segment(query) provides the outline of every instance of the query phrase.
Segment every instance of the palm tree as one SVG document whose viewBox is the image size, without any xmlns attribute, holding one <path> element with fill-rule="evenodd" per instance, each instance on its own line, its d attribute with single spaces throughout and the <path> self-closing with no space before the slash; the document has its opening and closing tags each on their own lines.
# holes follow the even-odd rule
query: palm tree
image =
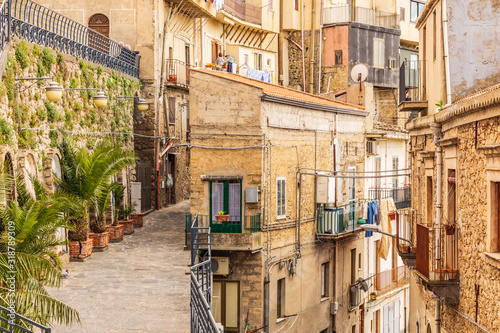
<svg viewBox="0 0 500 333">
<path fill-rule="evenodd" d="M 90 153 L 84 148 L 77 149 L 69 138 L 65 136 L 59 148 L 62 155 L 61 164 L 63 179 L 56 180 L 61 189 L 67 193 L 76 197 L 82 205 L 83 209 L 71 215 L 80 219 L 76 225 L 78 235 L 72 234 L 72 239 L 81 241 L 86 239 L 86 224 L 84 227 L 82 221 L 87 221 L 89 211 L 95 216 L 96 220 L 92 225 L 94 232 L 105 232 L 104 212 L 109 206 L 110 197 L 113 190 L 117 188 L 118 184 L 111 183 L 111 179 L 120 171 L 129 166 L 135 164 L 136 159 L 133 151 L 125 150 L 121 147 L 117 146 L 113 146 L 108 143 L 102 143 L 98 145 L 94 152 Z"/>
<path fill-rule="evenodd" d="M 7 307 L 13 299 L 15 306 L 15 311 L 19 314 L 46 326 L 56 322 L 67 325 L 80 321 L 78 313 L 75 309 L 49 295 L 46 287 L 60 287 L 62 264 L 55 250 L 56 246 L 65 244 L 65 240 L 55 237 L 58 227 L 68 228 L 67 220 L 64 214 L 66 207 L 71 206 L 75 198 L 67 197 L 60 192 L 53 195 L 48 194 L 41 183 L 36 178 L 31 177 L 35 190 L 35 197 L 31 197 L 22 178 L 16 180 L 17 200 L 11 201 L 6 205 L 0 206 L 0 272 L 0 305 Z M 10 175 L 0 171 L 0 198 L 4 199 L 7 192 L 11 189 L 14 182 Z M 9 282 L 11 277 L 15 277 L 15 293 L 11 294 L 9 288 Z M 17 322 L 17 324 L 26 327 L 26 323 Z M 1 322 L 0 327 L 5 327 L 5 323 Z"/>
</svg>

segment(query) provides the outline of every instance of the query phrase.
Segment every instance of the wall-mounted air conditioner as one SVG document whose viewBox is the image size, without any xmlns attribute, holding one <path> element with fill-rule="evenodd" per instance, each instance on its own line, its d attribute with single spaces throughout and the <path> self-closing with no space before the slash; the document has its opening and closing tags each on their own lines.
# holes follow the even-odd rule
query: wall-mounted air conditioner
<svg viewBox="0 0 500 333">
<path fill-rule="evenodd" d="M 229 273 L 229 258 L 227 257 L 212 257 L 211 260 L 211 265 L 212 273 L 215 275 L 228 275 Z"/>
</svg>

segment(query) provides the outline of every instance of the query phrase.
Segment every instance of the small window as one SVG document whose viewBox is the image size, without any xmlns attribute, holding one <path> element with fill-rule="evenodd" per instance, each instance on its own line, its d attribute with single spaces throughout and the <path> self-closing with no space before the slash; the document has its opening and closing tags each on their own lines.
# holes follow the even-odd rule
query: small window
<svg viewBox="0 0 500 333">
<path fill-rule="evenodd" d="M 329 262 L 327 262 L 322 264 L 321 269 L 321 296 L 322 298 L 327 297 L 329 297 Z"/>
<path fill-rule="evenodd" d="M 176 101 L 175 97 L 168 97 L 169 116 L 168 118 L 169 120 L 169 124 L 171 125 L 175 125 L 176 112 L 175 107 Z"/>
<path fill-rule="evenodd" d="M 410 22 L 415 23 L 423 10 L 425 3 L 417 2 L 419 1 L 414 1 L 412 0 L 411 2 L 410 13 Z"/>
<path fill-rule="evenodd" d="M 358 269 L 361 270 L 362 268 L 362 255 L 360 252 L 358 255 Z"/>
<path fill-rule="evenodd" d="M 389 68 L 392 69 L 396 69 L 396 60 L 394 59 L 389 59 L 388 64 L 389 62 Z"/>
<path fill-rule="evenodd" d="M 410 57 L 410 64 L 409 66 L 410 70 L 417 70 L 418 68 L 418 55 L 414 54 L 411 54 Z"/>
<path fill-rule="evenodd" d="M 406 8 L 402 7 L 400 9 L 400 21 L 405 21 L 405 9 Z"/>
<path fill-rule="evenodd" d="M 277 179 L 277 219 L 286 218 L 286 178 L 282 177 Z"/>
<path fill-rule="evenodd" d="M 342 65 L 342 50 L 338 50 L 336 51 L 335 52 L 335 65 Z"/>
<path fill-rule="evenodd" d="M 254 68 L 257 70 L 262 70 L 262 66 L 263 62 L 262 58 L 262 54 L 256 53 L 254 55 Z"/>
<path fill-rule="evenodd" d="M 248 66 L 248 58 L 249 58 L 248 54 L 244 54 L 244 64 Z"/>
<path fill-rule="evenodd" d="M 266 62 L 267 66 L 269 66 L 270 68 L 271 64 L 271 60 L 269 57 Z"/>
<path fill-rule="evenodd" d="M 294 0 L 295 11 L 296 10 L 300 9 L 299 8 L 299 0 Z"/>
<path fill-rule="evenodd" d="M 384 68 L 384 40 L 375 38 L 374 41 L 374 67 Z"/>
<path fill-rule="evenodd" d="M 285 314 L 285 278 L 284 278 L 277 280 L 277 318 L 284 318 Z"/>
</svg>

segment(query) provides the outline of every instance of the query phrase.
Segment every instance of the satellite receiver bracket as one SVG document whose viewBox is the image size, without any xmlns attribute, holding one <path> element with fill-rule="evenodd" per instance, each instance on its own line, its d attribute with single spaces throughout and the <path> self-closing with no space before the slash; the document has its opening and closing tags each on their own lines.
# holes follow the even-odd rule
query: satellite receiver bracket
<svg viewBox="0 0 500 333">
<path fill-rule="evenodd" d="M 352 68 L 351 73 L 351 79 L 355 82 L 359 83 L 360 88 L 359 92 L 361 95 L 362 87 L 362 82 L 365 81 L 368 75 L 368 68 L 366 65 L 362 64 L 357 64 Z"/>
</svg>

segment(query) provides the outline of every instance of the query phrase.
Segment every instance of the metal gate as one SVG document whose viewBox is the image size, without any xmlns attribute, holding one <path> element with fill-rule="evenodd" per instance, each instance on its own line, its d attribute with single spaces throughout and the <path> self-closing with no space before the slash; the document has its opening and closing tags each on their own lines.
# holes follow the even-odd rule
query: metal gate
<svg viewBox="0 0 500 333">
<path fill-rule="evenodd" d="M 147 160 L 137 161 L 137 181 L 141 182 L 142 186 L 141 191 L 141 211 L 144 212 L 150 210 L 152 207 L 152 180 L 153 182 L 152 175 L 152 161 Z"/>
</svg>

